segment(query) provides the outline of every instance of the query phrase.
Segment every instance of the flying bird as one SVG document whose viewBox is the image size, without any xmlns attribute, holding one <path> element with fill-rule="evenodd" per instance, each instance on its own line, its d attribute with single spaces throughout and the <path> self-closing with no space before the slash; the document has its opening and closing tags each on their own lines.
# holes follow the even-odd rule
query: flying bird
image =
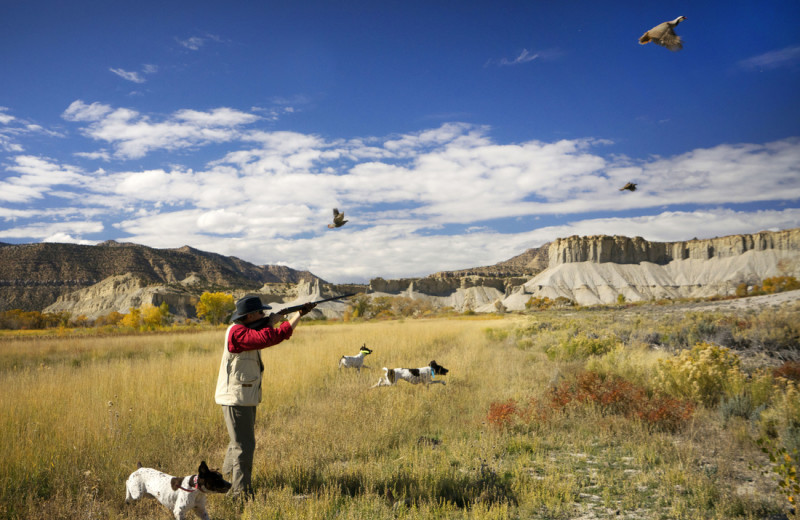
<svg viewBox="0 0 800 520">
<path fill-rule="evenodd" d="M 327 227 L 331 229 L 338 228 L 344 225 L 349 220 L 344 220 L 344 213 L 339 211 L 336 207 L 333 210 L 333 223 L 327 225 Z"/>
<path fill-rule="evenodd" d="M 687 18 L 684 16 L 679 16 L 674 20 L 661 23 L 643 34 L 639 39 L 639 43 L 643 45 L 652 42 L 665 47 L 672 51 L 678 51 L 682 49 L 682 40 L 673 30 L 678 24 Z"/>
<path fill-rule="evenodd" d="M 636 183 L 628 182 L 626 185 L 619 189 L 619 191 L 628 190 L 632 192 L 637 190 L 636 189 L 637 184 Z"/>
</svg>

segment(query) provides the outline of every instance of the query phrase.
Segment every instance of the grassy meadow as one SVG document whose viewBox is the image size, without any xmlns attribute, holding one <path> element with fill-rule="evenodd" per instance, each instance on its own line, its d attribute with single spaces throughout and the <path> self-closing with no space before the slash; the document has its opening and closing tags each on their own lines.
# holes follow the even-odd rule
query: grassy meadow
<svg viewBox="0 0 800 520">
<path fill-rule="evenodd" d="M 776 374 L 780 361 L 762 354 L 738 355 L 714 345 L 736 346 L 741 354 L 767 348 L 798 352 L 800 307 L 738 315 L 684 313 L 644 306 L 628 309 L 548 311 L 533 314 L 351 323 L 302 323 L 290 341 L 266 350 L 263 401 L 258 410 L 254 500 L 243 503 L 221 496 L 209 496 L 209 511 L 213 519 L 551 518 L 556 519 L 631 518 L 675 519 L 794 518 L 788 499 L 797 480 L 791 450 L 800 445 L 800 400 L 791 366 Z M 153 499 L 124 505 L 124 482 L 138 462 L 180 476 L 196 473 L 200 460 L 220 468 L 228 440 L 222 414 L 213 397 L 225 329 L 188 333 L 113 336 L 0 338 L 0 425 L 1 431 L 0 518 L 55 519 L 170 519 L 171 514 Z M 381 367 L 421 367 L 433 359 L 451 370 L 444 385 L 370 388 L 382 373 Z M 362 372 L 336 369 L 340 355 L 355 355 L 364 342 L 374 350 Z M 761 442 L 777 462 L 771 463 L 757 442 Z"/>
</svg>

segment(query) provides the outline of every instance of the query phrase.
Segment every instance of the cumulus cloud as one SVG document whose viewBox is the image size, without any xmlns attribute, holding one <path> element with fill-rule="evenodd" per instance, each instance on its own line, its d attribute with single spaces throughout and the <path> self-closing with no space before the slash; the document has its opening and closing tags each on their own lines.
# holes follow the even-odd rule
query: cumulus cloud
<svg viewBox="0 0 800 520">
<path fill-rule="evenodd" d="M 77 122 L 98 121 L 114 110 L 110 106 L 97 102 L 87 104 L 81 100 L 76 100 L 70 104 L 68 108 L 62 113 L 62 118 L 68 121 Z"/>
<path fill-rule="evenodd" d="M 69 221 L 71 222 L 40 223 L 19 227 L 4 230 L 0 230 L 0 238 L 31 238 L 42 241 L 46 241 L 82 243 L 92 243 L 93 241 L 86 240 L 82 238 L 74 238 L 73 235 L 81 236 L 90 233 L 100 233 L 103 229 L 103 224 L 100 222 L 84 221 Z"/>
<path fill-rule="evenodd" d="M 11 122 L 15 119 L 15 117 L 10 115 L 10 114 L 5 113 L 9 110 L 7 109 L 9 108 L 0 106 L 0 124 L 5 125 L 9 124 Z"/>
<path fill-rule="evenodd" d="M 606 153 L 609 141 L 588 138 L 553 141 L 496 142 L 489 127 L 456 123 L 404 134 L 333 139 L 311 134 L 251 128 L 262 119 L 252 114 L 225 107 L 202 111 L 182 109 L 159 119 L 128 109 L 77 100 L 61 116 L 77 125 L 85 138 L 106 143 L 111 148 L 82 153 L 83 158 L 104 158 L 104 169 L 91 172 L 41 156 L 19 154 L 5 164 L 6 175 L 0 182 L 0 199 L 12 206 L 0 216 L 16 226 L 4 236 L 85 240 L 97 227 L 76 227 L 74 222 L 108 222 L 117 238 L 157 247 L 178 247 L 185 245 L 239 257 L 258 264 L 284 264 L 310 271 L 332 281 L 363 280 L 374 276 L 401 277 L 496 263 L 555 238 L 575 234 L 634 234 L 653 240 L 683 240 L 702 233 L 702 237 L 800 226 L 800 210 L 791 208 L 766 212 L 738 211 L 729 206 L 765 200 L 794 206 L 800 195 L 800 138 L 789 138 L 767 143 L 722 144 L 667 157 L 635 158 Z M 175 164 L 166 168 L 127 168 L 127 159 L 143 157 L 154 150 L 180 150 L 230 142 L 218 159 L 202 164 Z M 27 213 L 13 206 L 40 200 L 43 207 L 70 207 L 63 214 Z M 343 229 L 327 230 L 333 206 L 344 210 L 350 221 Z M 512 233 L 497 231 L 510 219 L 523 220 L 539 227 Z M 618 191 L 628 180 L 639 184 L 636 193 Z M 58 228 L 53 224 L 73 222 L 72 227 Z"/>
<path fill-rule="evenodd" d="M 27 155 L 17 155 L 12 158 L 12 163 L 6 166 L 5 171 L 12 173 L 0 182 L 0 201 L 15 203 L 23 203 L 43 198 L 48 194 L 52 194 L 54 186 L 62 186 L 83 187 L 91 180 L 81 171 L 75 167 L 67 165 L 59 165 L 46 158 Z"/>
<path fill-rule="evenodd" d="M 232 141 L 241 135 L 238 127 L 257 121 L 259 116 L 227 108 L 218 108 L 208 112 L 189 110 L 181 110 L 161 121 L 154 121 L 136 111 L 125 108 L 114 108 L 97 102 L 88 105 L 80 99 L 70 105 L 62 115 L 65 120 L 73 122 L 89 122 L 90 124 L 82 129 L 84 135 L 93 139 L 109 143 L 115 149 L 114 154 L 117 158 L 126 159 L 140 158 L 155 150 L 167 150 L 172 151 L 206 145 L 206 144 Z"/>
</svg>

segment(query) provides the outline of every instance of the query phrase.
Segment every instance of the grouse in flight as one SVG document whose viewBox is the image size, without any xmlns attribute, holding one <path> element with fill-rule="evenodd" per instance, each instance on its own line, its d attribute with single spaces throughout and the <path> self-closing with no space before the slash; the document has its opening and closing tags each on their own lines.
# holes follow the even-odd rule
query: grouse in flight
<svg viewBox="0 0 800 520">
<path fill-rule="evenodd" d="M 678 24 L 687 18 L 684 16 L 680 16 L 674 20 L 661 23 L 643 34 L 639 39 L 639 43 L 643 45 L 652 42 L 667 48 L 672 51 L 678 51 L 682 49 L 682 39 L 675 33 L 674 29 Z"/>
<path fill-rule="evenodd" d="M 333 208 L 333 222 L 326 227 L 332 229 L 340 227 L 349 221 L 344 219 L 344 212 L 339 212 L 337 208 Z"/>
<path fill-rule="evenodd" d="M 628 190 L 632 192 L 637 190 L 636 189 L 637 184 L 636 183 L 628 182 L 623 187 L 619 189 L 619 191 Z"/>
</svg>

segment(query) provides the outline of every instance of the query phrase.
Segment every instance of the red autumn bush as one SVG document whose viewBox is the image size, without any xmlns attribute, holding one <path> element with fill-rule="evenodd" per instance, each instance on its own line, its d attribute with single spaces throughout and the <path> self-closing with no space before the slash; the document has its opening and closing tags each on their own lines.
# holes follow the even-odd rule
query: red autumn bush
<svg viewBox="0 0 800 520">
<path fill-rule="evenodd" d="M 800 362 L 794 361 L 788 361 L 773 370 L 773 377 L 780 377 L 796 381 L 800 381 Z"/>
<path fill-rule="evenodd" d="M 540 421 L 547 420 L 551 411 L 563 411 L 575 406 L 590 404 L 596 406 L 603 415 L 619 415 L 632 419 L 639 419 L 656 430 L 673 432 L 680 430 L 693 415 L 696 406 L 690 401 L 652 395 L 645 389 L 617 376 L 603 377 L 593 372 L 583 372 L 573 381 L 565 381 L 555 388 L 543 399 L 532 399 L 527 409 L 522 409 L 512 400 L 500 403 L 492 403 L 486 420 L 497 427 L 503 429 L 510 427 L 516 419 Z"/>
<path fill-rule="evenodd" d="M 598 407 L 603 414 L 622 415 L 629 418 L 636 418 L 661 431 L 677 431 L 692 417 L 695 407 L 691 401 L 651 395 L 645 388 L 638 386 L 620 377 L 611 375 L 604 378 L 593 372 L 582 372 L 574 382 L 565 381 L 553 390 L 550 404 L 555 408 L 565 408 L 572 403 L 591 403 Z"/>
<path fill-rule="evenodd" d="M 510 427 L 514 420 L 514 418 L 518 413 L 517 405 L 513 400 L 509 400 L 501 403 L 491 403 L 487 417 L 487 421 L 491 424 L 501 429 L 504 429 Z"/>
</svg>

